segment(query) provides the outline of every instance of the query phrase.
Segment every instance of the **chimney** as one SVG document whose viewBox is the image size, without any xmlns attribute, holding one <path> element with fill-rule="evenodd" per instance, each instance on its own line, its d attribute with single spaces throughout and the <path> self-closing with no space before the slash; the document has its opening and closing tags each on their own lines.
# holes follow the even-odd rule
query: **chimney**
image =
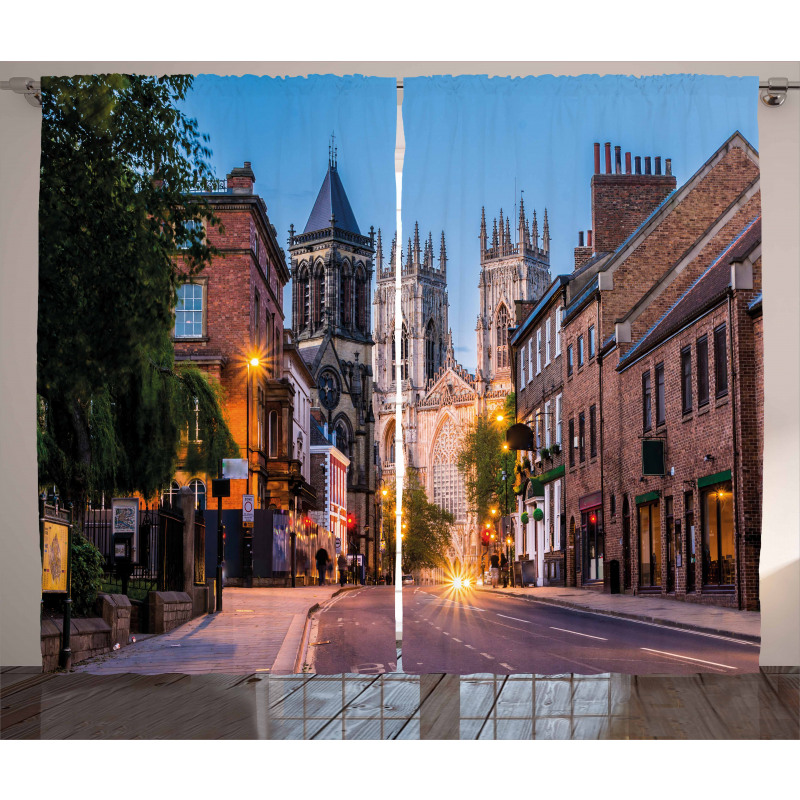
<svg viewBox="0 0 800 800">
<path fill-rule="evenodd" d="M 594 174 L 600 174 L 600 143 L 594 143 Z"/>
<path fill-rule="evenodd" d="M 578 245 L 574 250 L 574 270 L 578 270 L 592 258 L 592 247 L 584 245 L 584 232 L 580 231 L 578 234 Z"/>
<path fill-rule="evenodd" d="M 665 159 L 665 173 L 668 177 L 672 175 L 672 163 L 670 158 L 666 158 L 668 159 Z"/>
<path fill-rule="evenodd" d="M 587 234 L 585 247 L 582 232 L 575 253 L 576 269 L 593 254 L 614 252 L 619 246 L 652 212 L 675 188 L 676 180 L 671 174 L 671 163 L 667 159 L 667 173 L 661 174 L 661 156 L 655 158 L 656 169 L 653 173 L 651 156 L 644 156 L 644 174 L 642 174 L 642 157 L 635 156 L 635 174 L 631 174 L 631 152 L 625 152 L 625 170 L 623 174 L 620 146 L 614 146 L 614 172 L 611 171 L 611 144 L 605 143 L 606 172 L 594 174 L 591 180 L 592 218 L 591 233 Z M 584 257 L 584 251 L 590 255 Z"/>
<path fill-rule="evenodd" d="M 251 162 L 245 161 L 243 167 L 235 167 L 227 176 L 227 187 L 235 194 L 252 194 L 255 181 L 255 177 L 251 167 Z"/>
</svg>

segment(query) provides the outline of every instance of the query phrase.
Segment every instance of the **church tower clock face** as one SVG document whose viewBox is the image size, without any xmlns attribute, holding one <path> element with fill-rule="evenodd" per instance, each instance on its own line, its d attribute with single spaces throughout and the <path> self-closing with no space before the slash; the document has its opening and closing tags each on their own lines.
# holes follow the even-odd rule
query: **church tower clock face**
<svg viewBox="0 0 800 800">
<path fill-rule="evenodd" d="M 320 373 L 318 379 L 318 389 L 320 402 L 322 406 L 329 410 L 333 410 L 338 405 L 341 393 L 339 377 L 333 369 L 329 368 L 325 368 Z"/>
</svg>

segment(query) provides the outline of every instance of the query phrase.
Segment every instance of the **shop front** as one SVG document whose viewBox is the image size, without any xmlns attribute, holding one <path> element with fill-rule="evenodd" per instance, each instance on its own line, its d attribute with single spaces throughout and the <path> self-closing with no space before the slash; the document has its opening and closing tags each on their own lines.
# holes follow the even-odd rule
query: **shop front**
<svg viewBox="0 0 800 800">
<path fill-rule="evenodd" d="M 602 492 L 598 491 L 578 499 L 581 518 L 582 585 L 602 585 L 604 576 L 604 562 L 605 550 L 604 531 L 602 513 Z"/>
</svg>

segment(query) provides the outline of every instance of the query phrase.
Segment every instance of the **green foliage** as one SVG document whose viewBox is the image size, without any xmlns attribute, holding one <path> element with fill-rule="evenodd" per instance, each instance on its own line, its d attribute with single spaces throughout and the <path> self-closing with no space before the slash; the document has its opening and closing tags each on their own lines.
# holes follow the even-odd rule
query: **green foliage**
<svg viewBox="0 0 800 800">
<path fill-rule="evenodd" d="M 472 425 L 465 431 L 456 465 L 465 479 L 465 491 L 470 510 L 476 513 L 479 520 L 488 518 L 493 507 L 503 511 L 508 507 L 509 513 L 514 507 L 512 485 L 514 481 L 513 471 L 515 456 L 514 452 L 503 450 L 507 430 L 515 422 L 515 397 L 512 392 L 505 399 L 502 422 L 485 412 L 477 416 Z M 504 469 L 508 480 L 502 479 Z"/>
<path fill-rule="evenodd" d="M 82 533 L 75 531 L 72 537 L 70 556 L 71 560 L 71 593 L 73 613 L 78 616 L 89 616 L 94 614 L 97 595 L 102 589 L 104 557 L 101 553 Z"/>
<path fill-rule="evenodd" d="M 175 370 L 171 338 L 178 285 L 200 272 L 214 254 L 204 238 L 202 224 L 218 224 L 204 200 L 190 189 L 206 187 L 213 178 L 205 135 L 177 108 L 192 84 L 191 76 L 106 76 L 45 77 L 42 88 L 43 114 L 40 196 L 40 237 L 38 367 L 40 483 L 56 482 L 63 497 L 80 505 L 90 493 L 138 490 L 148 496 L 171 479 L 189 413 L 189 398 L 199 397 L 202 416 L 208 419 L 211 439 L 192 454 L 193 463 L 215 466 L 220 453 L 231 454 L 231 439 L 219 407 L 219 392 L 195 370 Z"/>
<path fill-rule="evenodd" d="M 407 573 L 413 570 L 425 567 L 432 568 L 444 566 L 446 562 L 446 552 L 451 540 L 451 527 L 454 522 L 453 515 L 434 504 L 429 502 L 417 472 L 414 468 L 407 468 L 404 483 L 402 521 L 407 525 L 402 531 L 403 572 Z M 395 552 L 396 500 L 395 486 L 391 485 L 386 496 L 382 498 L 383 527 L 387 548 L 387 554 L 393 561 Z"/>
</svg>

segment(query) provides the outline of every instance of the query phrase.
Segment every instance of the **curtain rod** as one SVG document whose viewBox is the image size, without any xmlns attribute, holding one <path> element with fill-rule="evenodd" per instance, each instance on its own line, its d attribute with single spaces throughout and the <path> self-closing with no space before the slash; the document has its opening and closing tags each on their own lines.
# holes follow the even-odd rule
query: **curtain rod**
<svg viewBox="0 0 800 800">
<path fill-rule="evenodd" d="M 787 91 L 800 89 L 800 81 L 790 81 L 785 78 L 771 78 L 764 82 L 759 82 L 759 89 L 763 90 L 760 96 L 763 103 L 769 106 L 781 106 L 785 100 Z M 13 78 L 7 81 L 0 81 L 0 89 L 13 91 L 16 93 L 24 95 L 28 103 L 33 106 L 41 107 L 41 81 L 28 78 Z M 403 79 L 398 77 L 396 85 L 397 90 L 403 90 Z"/>
</svg>

